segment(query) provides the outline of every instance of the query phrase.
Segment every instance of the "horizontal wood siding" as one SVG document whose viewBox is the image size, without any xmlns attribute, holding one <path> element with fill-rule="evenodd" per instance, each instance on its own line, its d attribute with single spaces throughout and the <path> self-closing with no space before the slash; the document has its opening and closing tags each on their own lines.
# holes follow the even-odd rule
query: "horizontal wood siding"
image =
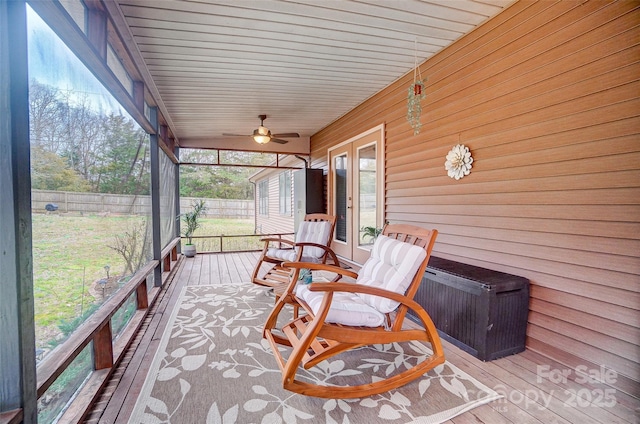
<svg viewBox="0 0 640 424">
<path fill-rule="evenodd" d="M 262 234 L 285 233 L 292 233 L 294 229 L 294 218 L 293 213 L 285 215 L 280 214 L 279 205 L 279 176 L 282 170 L 270 173 L 268 177 L 269 181 L 268 216 L 257 214 L 257 232 Z M 292 187 L 292 197 L 293 195 L 293 185 Z"/>
<path fill-rule="evenodd" d="M 532 283 L 527 346 L 568 365 L 608 366 L 619 372 L 619 388 L 638 394 L 640 377 L 640 153 L 640 3 L 636 1 L 521 1 L 421 65 L 421 75 L 428 78 L 419 134 L 415 136 L 406 118 L 406 94 L 414 74 L 408 74 L 312 137 L 312 166 L 327 168 L 327 149 L 381 123 L 386 123 L 386 167 L 385 218 L 393 223 L 408 223 L 437 228 L 440 233 L 434 249 L 434 255 L 530 278 Z M 468 145 L 474 157 L 472 173 L 457 182 L 447 176 L 444 166 L 446 153 L 456 144 Z"/>
</svg>

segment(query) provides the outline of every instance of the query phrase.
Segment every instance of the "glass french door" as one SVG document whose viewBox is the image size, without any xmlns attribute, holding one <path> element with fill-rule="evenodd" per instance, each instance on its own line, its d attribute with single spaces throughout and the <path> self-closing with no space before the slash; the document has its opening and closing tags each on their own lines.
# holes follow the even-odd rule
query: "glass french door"
<svg viewBox="0 0 640 424">
<path fill-rule="evenodd" d="M 382 205 L 383 194 L 382 181 L 382 162 L 381 141 L 382 131 L 374 131 L 358 137 L 331 150 L 329 154 L 330 166 L 330 209 L 337 217 L 336 227 L 332 247 L 337 254 L 347 259 L 363 264 L 369 256 L 369 252 L 374 240 L 367 235 L 366 227 L 377 228 L 381 226 L 383 214 Z"/>
</svg>

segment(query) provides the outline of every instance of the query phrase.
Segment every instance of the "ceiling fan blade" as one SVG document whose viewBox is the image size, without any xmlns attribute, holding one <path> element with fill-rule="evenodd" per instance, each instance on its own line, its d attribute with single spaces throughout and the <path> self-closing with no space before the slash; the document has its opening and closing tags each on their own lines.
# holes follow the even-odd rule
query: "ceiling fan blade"
<svg viewBox="0 0 640 424">
<path fill-rule="evenodd" d="M 240 137 L 251 137 L 251 135 L 245 135 L 229 133 L 224 133 L 221 135 L 225 136 Z"/>
<path fill-rule="evenodd" d="M 301 136 L 297 133 L 279 133 L 277 134 L 273 134 L 274 137 L 283 138 L 297 138 Z"/>
<path fill-rule="evenodd" d="M 288 141 L 277 138 L 272 137 L 270 140 L 272 142 L 280 144 L 284 144 L 288 143 Z"/>
</svg>

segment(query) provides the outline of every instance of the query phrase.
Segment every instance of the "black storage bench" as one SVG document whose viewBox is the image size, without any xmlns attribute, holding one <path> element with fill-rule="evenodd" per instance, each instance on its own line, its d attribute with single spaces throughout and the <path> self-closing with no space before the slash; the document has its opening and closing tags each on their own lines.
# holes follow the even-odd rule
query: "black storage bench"
<svg viewBox="0 0 640 424">
<path fill-rule="evenodd" d="M 430 260 L 421 284 L 414 300 L 421 304 L 431 317 L 441 337 L 483 361 L 488 361 L 524 351 L 525 344 L 529 297 L 529 279 L 431 256 Z M 417 319 L 414 315 L 410 315 L 412 319 Z"/>
</svg>

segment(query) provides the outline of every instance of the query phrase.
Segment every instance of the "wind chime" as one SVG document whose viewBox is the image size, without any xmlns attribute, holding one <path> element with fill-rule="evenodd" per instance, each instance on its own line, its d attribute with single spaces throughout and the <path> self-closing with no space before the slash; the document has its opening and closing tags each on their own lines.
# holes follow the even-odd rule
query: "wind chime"
<svg viewBox="0 0 640 424">
<path fill-rule="evenodd" d="M 422 108 L 421 107 L 421 101 L 426 96 L 425 91 L 425 85 L 427 78 L 422 79 L 418 65 L 417 56 L 417 40 L 415 41 L 414 56 L 414 79 L 408 90 L 407 113 L 407 118 L 414 131 L 414 135 L 419 134 L 421 127 L 420 117 Z"/>
</svg>

